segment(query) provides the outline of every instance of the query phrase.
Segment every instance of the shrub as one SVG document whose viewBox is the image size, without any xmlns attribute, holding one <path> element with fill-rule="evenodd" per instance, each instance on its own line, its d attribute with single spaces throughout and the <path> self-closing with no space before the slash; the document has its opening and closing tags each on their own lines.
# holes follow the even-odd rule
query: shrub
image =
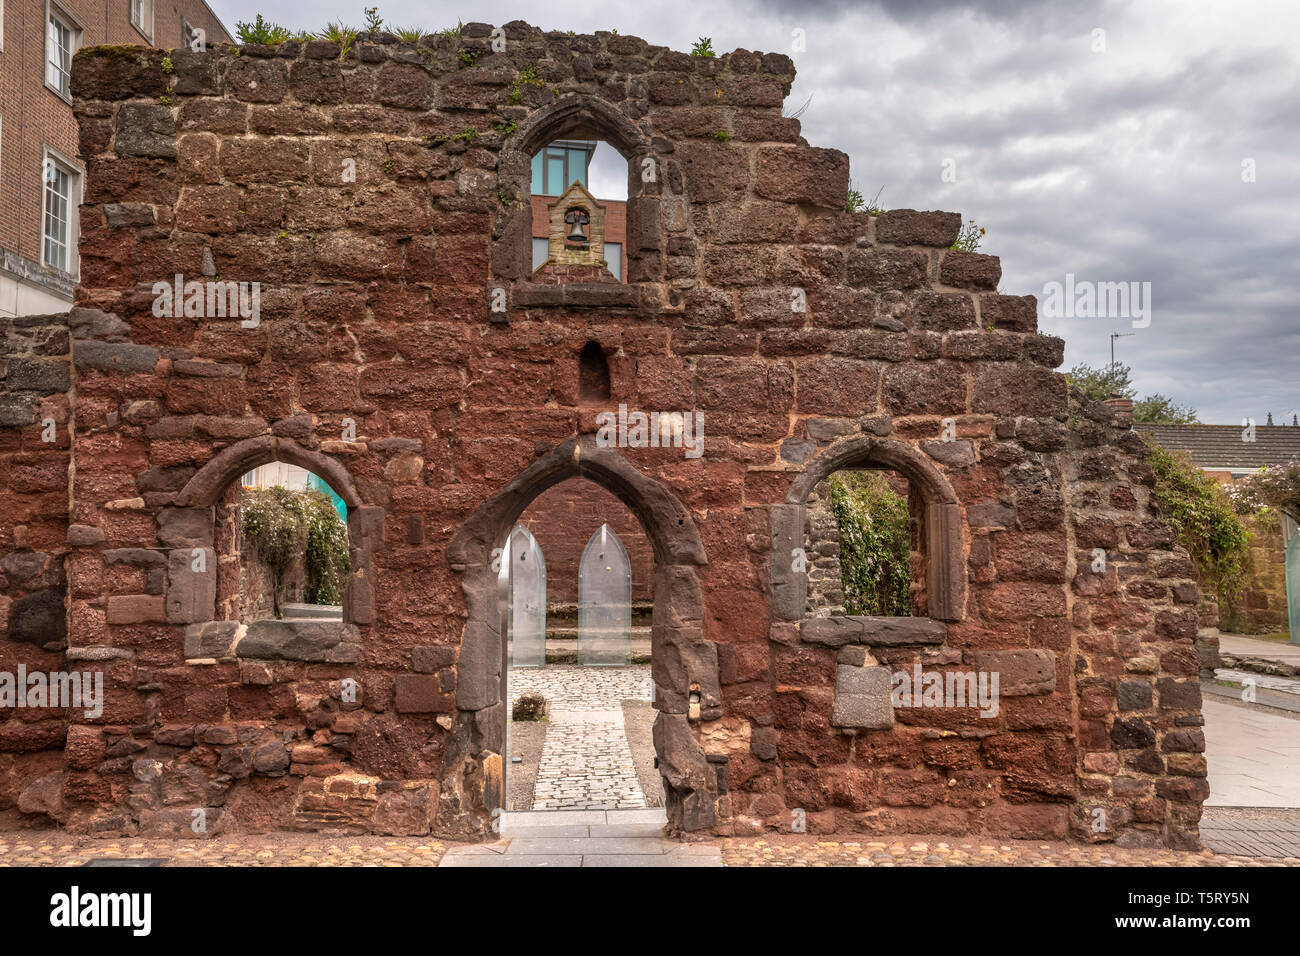
<svg viewBox="0 0 1300 956">
<path fill-rule="evenodd" d="M 307 577 L 305 598 L 308 603 L 337 604 L 342 602 L 344 581 L 349 568 L 347 528 L 329 497 L 318 491 L 297 491 L 276 486 L 263 490 L 245 492 L 242 504 L 241 530 L 246 544 L 251 546 L 272 574 L 275 617 L 280 617 L 280 594 L 284 574 L 295 559 L 304 557 Z"/>
<path fill-rule="evenodd" d="M 1150 462 L 1155 472 L 1154 495 L 1162 513 L 1175 532 L 1179 544 L 1185 547 L 1205 582 L 1214 589 L 1222 606 L 1230 609 L 1239 597 L 1242 589 L 1250 539 L 1250 533 L 1235 512 L 1232 503 L 1223 487 L 1197 467 L 1185 453 L 1172 454 L 1144 434 L 1151 451 Z"/>
<path fill-rule="evenodd" d="M 845 591 L 845 609 L 848 614 L 882 616 L 909 616 L 911 612 L 910 591 L 910 544 L 907 500 L 892 490 L 882 474 L 875 472 L 844 472 L 830 477 L 832 510 L 839 530 L 841 576 Z"/>
<path fill-rule="evenodd" d="M 1264 468 L 1239 480 L 1228 490 L 1237 514 L 1256 514 L 1271 509 L 1286 511 L 1293 515 L 1300 516 L 1300 461 L 1293 460 L 1284 464 Z"/>
<path fill-rule="evenodd" d="M 512 710 L 512 720 L 519 722 L 528 722 L 545 720 L 547 713 L 547 702 L 543 695 L 535 693 L 524 693 L 514 703 Z"/>
</svg>

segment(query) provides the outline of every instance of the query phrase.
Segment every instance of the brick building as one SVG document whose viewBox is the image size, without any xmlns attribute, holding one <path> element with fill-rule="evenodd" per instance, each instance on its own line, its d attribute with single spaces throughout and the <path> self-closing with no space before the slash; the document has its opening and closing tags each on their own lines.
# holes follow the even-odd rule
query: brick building
<svg viewBox="0 0 1300 956">
<path fill-rule="evenodd" d="M 66 311 L 71 305 L 78 272 L 78 213 L 84 177 L 69 85 L 72 56 L 79 47 L 103 44 L 145 44 L 168 50 L 188 45 L 202 29 L 206 43 L 231 42 L 231 36 L 204 0 L 0 0 L 0 316 L 28 315 Z"/>
</svg>

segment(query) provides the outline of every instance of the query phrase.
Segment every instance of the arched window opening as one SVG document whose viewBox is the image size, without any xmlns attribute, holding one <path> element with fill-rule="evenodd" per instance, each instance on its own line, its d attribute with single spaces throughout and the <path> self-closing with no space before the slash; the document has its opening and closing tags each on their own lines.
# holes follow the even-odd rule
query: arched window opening
<svg viewBox="0 0 1300 956">
<path fill-rule="evenodd" d="M 300 466 L 277 460 L 251 470 L 229 486 L 216 505 L 214 526 L 218 566 L 217 619 L 245 622 L 268 620 L 343 620 L 343 601 L 350 565 L 346 502 L 320 477 Z"/>
<path fill-rule="evenodd" d="M 584 346 L 579 358 L 579 401 L 585 404 L 599 404 L 608 402 L 611 396 L 611 382 L 609 365 L 603 350 L 598 343 L 591 341 Z"/>
</svg>

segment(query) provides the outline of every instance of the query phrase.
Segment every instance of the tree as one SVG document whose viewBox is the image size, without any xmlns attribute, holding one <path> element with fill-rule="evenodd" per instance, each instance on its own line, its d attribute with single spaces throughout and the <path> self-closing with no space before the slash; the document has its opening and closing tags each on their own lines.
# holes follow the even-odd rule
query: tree
<svg viewBox="0 0 1300 956">
<path fill-rule="evenodd" d="M 1116 394 L 1121 398 L 1136 399 L 1136 390 L 1131 383 L 1132 368 L 1116 361 L 1098 369 L 1081 363 L 1074 366 L 1067 374 L 1067 380 L 1071 385 L 1080 389 L 1089 400 L 1103 401 Z M 1154 393 L 1134 402 L 1133 413 L 1133 422 L 1153 424 L 1198 424 L 1199 420 L 1195 409 L 1179 404 L 1172 399 L 1159 393 Z"/>
<path fill-rule="evenodd" d="M 1127 366 L 1117 362 L 1097 369 L 1081 363 L 1074 366 L 1067 374 L 1069 384 L 1080 389 L 1088 399 L 1095 401 L 1103 401 L 1110 398 L 1113 392 L 1124 398 L 1133 398 L 1137 392 L 1130 383 L 1131 369 Z"/>
<path fill-rule="evenodd" d="M 1138 423 L 1165 424 L 1199 424 L 1199 419 L 1196 410 L 1188 406 L 1182 406 L 1171 399 L 1159 393 L 1154 393 L 1134 403 L 1133 420 Z"/>
</svg>

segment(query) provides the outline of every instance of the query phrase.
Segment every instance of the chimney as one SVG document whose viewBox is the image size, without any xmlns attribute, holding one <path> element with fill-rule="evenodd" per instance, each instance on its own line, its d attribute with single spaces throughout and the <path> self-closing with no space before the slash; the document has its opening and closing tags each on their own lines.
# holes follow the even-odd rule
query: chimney
<svg viewBox="0 0 1300 956">
<path fill-rule="evenodd" d="M 1112 392 L 1109 398 L 1105 399 L 1104 404 L 1113 410 L 1116 424 L 1129 427 L 1132 423 L 1133 403 L 1132 399 L 1123 397 L 1118 393 Z"/>
</svg>

